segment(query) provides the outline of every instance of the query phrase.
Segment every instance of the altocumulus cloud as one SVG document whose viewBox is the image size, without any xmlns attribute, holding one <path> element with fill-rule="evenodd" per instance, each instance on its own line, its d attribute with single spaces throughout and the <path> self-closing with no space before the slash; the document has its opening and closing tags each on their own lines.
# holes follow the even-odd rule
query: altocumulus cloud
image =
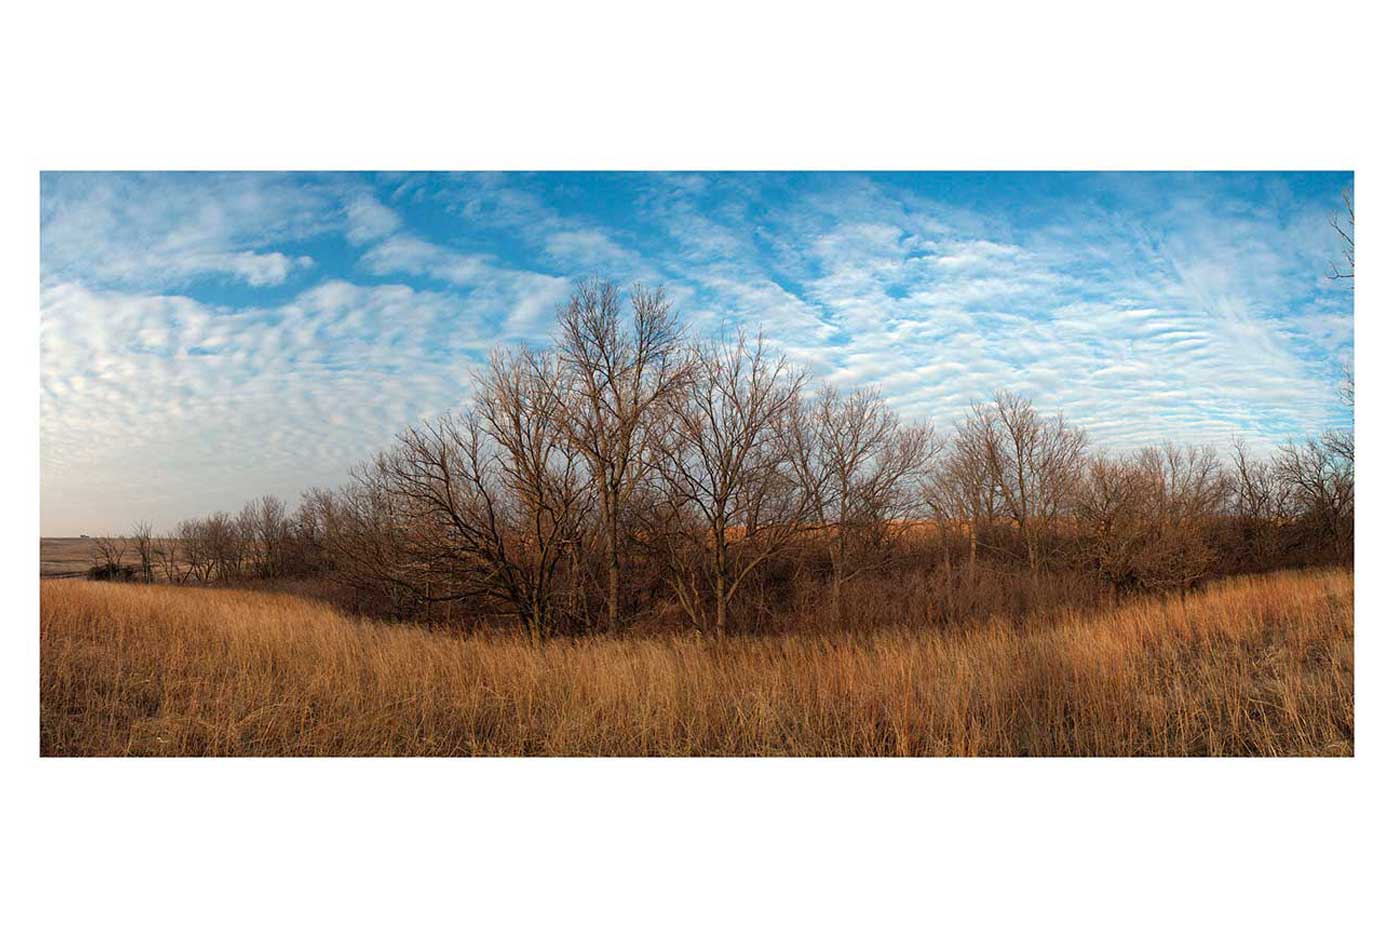
<svg viewBox="0 0 1400 933">
<path fill-rule="evenodd" d="M 41 467 L 43 532 L 55 535 L 121 529 L 140 517 L 162 524 L 271 491 L 291 498 L 304 486 L 334 484 L 405 425 L 462 404 L 468 375 L 497 341 L 543 342 L 573 279 L 596 273 L 668 286 L 683 317 L 699 335 L 760 328 L 791 357 L 844 387 L 877 381 L 900 410 L 946 428 L 999 387 L 1018 391 L 1082 424 L 1104 446 L 1121 447 L 1168 438 L 1219 444 L 1238 433 L 1260 448 L 1351 421 L 1335 390 L 1353 341 L 1351 293 L 1324 275 L 1337 249 L 1327 222 L 1350 175 L 833 175 L 733 174 L 357 175 L 48 173 L 41 183 Z"/>
</svg>

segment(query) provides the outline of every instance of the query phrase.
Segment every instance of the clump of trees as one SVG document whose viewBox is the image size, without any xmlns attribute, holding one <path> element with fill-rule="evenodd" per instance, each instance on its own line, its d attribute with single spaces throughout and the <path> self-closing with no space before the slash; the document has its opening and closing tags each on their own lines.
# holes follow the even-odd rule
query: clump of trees
<svg viewBox="0 0 1400 933">
<path fill-rule="evenodd" d="M 508 621 L 534 638 L 674 623 L 719 635 L 821 621 L 837 625 L 877 617 L 909 624 L 1009 608 L 1008 597 L 1089 599 L 1134 590 L 1183 589 L 1224 574 L 1352 559 L 1354 450 L 1350 433 L 1333 432 L 1258 459 L 1238 441 L 1223 459 L 1214 449 L 1165 443 L 1126 453 L 1093 451 L 1084 431 L 1008 392 L 976 405 L 943 435 L 924 423 L 905 423 L 874 388 L 847 392 L 817 381 L 755 333 L 699 342 L 685 333 L 663 291 L 638 288 L 625 295 L 610 281 L 583 282 L 560 312 L 557 340 L 549 349 L 499 349 L 474 378 L 466 409 L 407 430 L 336 490 L 309 490 L 294 509 L 273 496 L 182 523 L 164 536 L 141 524 L 125 538 L 96 541 L 93 574 L 107 578 L 206 584 L 302 577 L 324 581 L 355 609 L 392 617 L 477 622 Z"/>
<path fill-rule="evenodd" d="M 664 554 L 667 580 L 678 602 L 696 627 L 724 634 L 729 628 L 731 606 L 748 580 L 796 539 L 813 515 L 813 498 L 793 468 L 793 452 L 782 432 L 785 418 L 799 406 L 804 377 L 762 341 L 741 335 L 729 342 L 717 341 L 694 348 L 685 380 L 668 399 L 650 472 L 652 520 L 644 537 Z"/>
<path fill-rule="evenodd" d="M 329 569 L 320 549 L 325 525 L 325 494 L 314 490 L 305 496 L 300 507 L 292 513 L 282 499 L 269 495 L 246 504 L 236 516 L 224 511 L 181 522 L 165 534 L 156 534 L 149 522 L 138 522 L 126 536 L 96 538 L 93 542 L 93 565 L 89 575 L 101 579 L 130 579 L 138 582 L 215 583 L 316 574 Z"/>
</svg>

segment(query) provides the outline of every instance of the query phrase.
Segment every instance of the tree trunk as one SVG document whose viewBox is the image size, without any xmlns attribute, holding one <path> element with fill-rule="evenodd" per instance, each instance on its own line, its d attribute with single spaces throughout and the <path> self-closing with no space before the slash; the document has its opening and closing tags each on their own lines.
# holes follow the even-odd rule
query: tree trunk
<svg viewBox="0 0 1400 933">
<path fill-rule="evenodd" d="M 620 574 L 619 561 L 615 545 L 610 545 L 608 576 L 608 591 L 607 626 L 609 631 L 616 632 L 619 628 Z"/>
<path fill-rule="evenodd" d="M 607 598 L 607 629 L 614 633 L 619 630 L 620 608 L 620 546 L 616 495 L 609 495 L 606 504 L 606 556 L 608 565 Z"/>
<path fill-rule="evenodd" d="M 544 625 L 545 615 L 543 607 L 539 603 L 535 603 L 531 608 L 531 614 L 529 624 L 531 640 L 533 644 L 537 646 L 542 642 L 544 631 Z"/>
<path fill-rule="evenodd" d="M 727 602 L 729 594 L 726 583 L 728 563 L 726 542 L 724 538 L 725 530 L 722 526 L 712 530 L 716 537 L 714 565 L 715 587 L 715 617 L 717 637 L 722 638 L 726 635 L 727 621 Z"/>
<path fill-rule="evenodd" d="M 841 600 L 844 569 L 845 543 L 841 536 L 842 532 L 839 528 L 836 532 L 836 540 L 830 550 L 832 565 L 831 569 L 830 606 L 829 610 L 832 621 L 839 623 L 842 616 L 842 607 Z"/>
<path fill-rule="evenodd" d="M 945 582 L 945 594 L 951 591 L 952 582 L 951 544 L 948 538 L 946 523 L 940 521 L 940 541 Z"/>
</svg>

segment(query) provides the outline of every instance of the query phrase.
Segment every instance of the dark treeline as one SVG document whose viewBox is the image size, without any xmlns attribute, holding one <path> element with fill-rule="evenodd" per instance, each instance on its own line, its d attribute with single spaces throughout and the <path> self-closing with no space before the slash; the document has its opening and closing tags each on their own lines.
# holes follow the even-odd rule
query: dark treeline
<svg viewBox="0 0 1400 933">
<path fill-rule="evenodd" d="M 1227 451 L 1166 443 L 1127 454 L 1095 452 L 1082 430 L 1010 393 L 973 406 L 951 430 L 903 422 L 874 389 L 844 393 L 813 380 L 757 335 L 705 342 L 688 339 L 662 292 L 595 281 L 581 284 L 560 314 L 556 341 L 549 350 L 500 349 L 476 377 L 466 410 L 408 430 L 337 490 L 310 490 L 294 509 L 273 496 L 187 522 L 160 536 L 143 524 L 127 537 L 97 541 L 93 575 L 181 583 L 304 579 L 353 610 L 382 616 L 468 624 L 509 622 L 537 636 L 685 624 L 706 632 L 769 631 L 816 625 L 937 624 L 1048 605 L 1088 605 L 1134 591 L 1185 589 L 1217 576 L 1351 560 L 1354 458 L 1351 432 L 1332 432 L 1256 459 L 1238 442 Z"/>
</svg>

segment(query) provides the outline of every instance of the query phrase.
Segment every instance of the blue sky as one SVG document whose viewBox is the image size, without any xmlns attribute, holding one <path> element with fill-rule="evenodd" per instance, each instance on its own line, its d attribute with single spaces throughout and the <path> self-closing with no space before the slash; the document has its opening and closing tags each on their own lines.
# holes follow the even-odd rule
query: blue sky
<svg viewBox="0 0 1400 933">
<path fill-rule="evenodd" d="M 1006 387 L 1065 413 L 1104 448 L 1120 448 L 1167 439 L 1222 444 L 1238 433 L 1260 450 L 1351 421 L 1335 389 L 1352 351 L 1352 294 L 1325 274 L 1340 252 L 1329 222 L 1351 173 L 1169 174 L 950 173 L 136 174 L 45 173 L 41 181 L 41 533 L 53 535 L 122 531 L 140 517 L 164 526 L 271 491 L 293 500 L 308 485 L 334 485 L 403 426 L 462 404 L 466 374 L 495 343 L 547 341 L 555 309 L 577 277 L 597 273 L 666 287 L 695 333 L 759 327 L 794 360 L 844 387 L 877 382 L 900 411 L 950 428 L 969 404 Z"/>
</svg>

